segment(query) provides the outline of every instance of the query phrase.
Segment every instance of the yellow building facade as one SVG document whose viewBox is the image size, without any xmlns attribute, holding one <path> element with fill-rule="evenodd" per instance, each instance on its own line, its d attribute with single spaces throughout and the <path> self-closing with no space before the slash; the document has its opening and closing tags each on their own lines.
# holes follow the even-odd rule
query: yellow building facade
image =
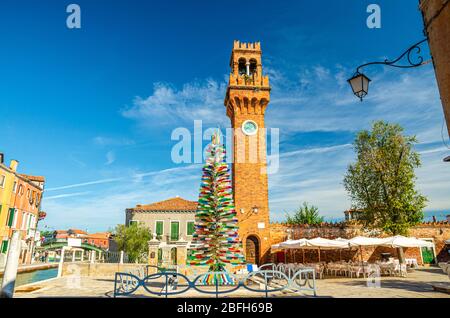
<svg viewBox="0 0 450 318">
<path fill-rule="evenodd" d="M 15 172 L 18 163 L 16 160 L 12 160 L 9 167 L 3 164 L 3 156 L 1 153 L 0 158 L 0 253 L 6 253 L 8 247 L 9 233 L 9 229 L 7 225 L 10 209 L 14 207 L 14 203 L 11 201 L 13 197 L 12 195 L 14 190 L 15 185 L 17 185 L 17 178 Z"/>
<path fill-rule="evenodd" d="M 37 227 L 40 216 L 40 210 L 45 181 L 44 177 L 21 174 L 17 172 L 18 160 L 11 160 L 9 167 L 5 164 L 3 154 L 0 153 L 0 268 L 5 263 L 12 235 L 14 231 L 19 231 L 21 240 L 21 249 L 19 262 L 23 264 L 30 264 L 34 253 L 35 244 L 40 238 L 39 232 Z"/>
</svg>

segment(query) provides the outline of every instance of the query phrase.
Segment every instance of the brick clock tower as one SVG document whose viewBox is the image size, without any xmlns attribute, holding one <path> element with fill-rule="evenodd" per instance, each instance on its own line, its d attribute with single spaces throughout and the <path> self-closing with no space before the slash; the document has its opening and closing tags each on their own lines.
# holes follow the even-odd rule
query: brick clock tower
<svg viewBox="0 0 450 318">
<path fill-rule="evenodd" d="M 247 262 L 252 263 L 262 264 L 270 251 L 270 243 L 267 166 L 266 155 L 266 135 L 264 119 L 265 111 L 270 99 L 270 89 L 268 76 L 263 76 L 262 69 L 260 43 L 242 43 L 234 40 L 230 63 L 231 71 L 224 104 L 234 132 L 232 173 L 233 177 L 234 201 L 239 222 L 239 235 L 243 245 Z"/>
</svg>

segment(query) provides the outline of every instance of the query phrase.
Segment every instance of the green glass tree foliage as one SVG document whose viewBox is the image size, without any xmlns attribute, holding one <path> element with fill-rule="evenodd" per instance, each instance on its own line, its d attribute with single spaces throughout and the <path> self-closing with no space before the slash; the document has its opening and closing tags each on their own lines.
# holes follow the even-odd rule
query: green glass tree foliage
<svg viewBox="0 0 450 318">
<path fill-rule="evenodd" d="M 225 161 L 225 149 L 220 143 L 220 136 L 218 132 L 213 135 L 211 144 L 207 147 L 207 157 L 206 162 L 203 168 L 203 172 L 196 215 L 195 226 L 192 243 L 194 247 L 190 254 L 188 262 L 191 265 L 209 265 L 209 271 L 223 271 L 226 263 L 237 265 L 245 263 L 242 251 L 242 245 L 238 236 L 238 227 L 235 208 L 234 206 L 232 189 L 228 165 Z"/>
</svg>

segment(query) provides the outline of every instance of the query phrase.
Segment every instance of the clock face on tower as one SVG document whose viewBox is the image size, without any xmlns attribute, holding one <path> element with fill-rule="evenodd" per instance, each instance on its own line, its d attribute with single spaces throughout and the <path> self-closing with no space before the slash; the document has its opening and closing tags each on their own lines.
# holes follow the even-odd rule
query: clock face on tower
<svg viewBox="0 0 450 318">
<path fill-rule="evenodd" d="M 254 121 L 250 120 L 246 120 L 242 125 L 242 131 L 247 135 L 254 135 L 257 133 L 258 127 L 258 126 Z"/>
</svg>

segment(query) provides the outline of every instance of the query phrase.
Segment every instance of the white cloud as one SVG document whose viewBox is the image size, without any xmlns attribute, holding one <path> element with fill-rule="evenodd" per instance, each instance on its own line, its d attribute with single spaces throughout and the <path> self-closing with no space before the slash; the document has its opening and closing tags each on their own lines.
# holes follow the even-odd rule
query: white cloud
<svg viewBox="0 0 450 318">
<path fill-rule="evenodd" d="M 116 158 L 115 153 L 112 151 L 108 151 L 106 154 L 106 160 L 105 165 L 110 165 L 115 162 Z"/>
<path fill-rule="evenodd" d="M 126 146 L 133 145 L 136 143 L 132 140 L 127 138 L 118 138 L 102 136 L 97 136 L 92 139 L 93 143 L 100 146 Z"/>
<path fill-rule="evenodd" d="M 74 188 L 87 186 L 99 184 L 108 183 L 114 182 L 123 179 L 121 178 L 110 178 L 106 179 L 102 179 L 86 182 L 73 184 L 62 186 L 45 189 L 46 192 L 53 191 L 69 189 Z"/>
<path fill-rule="evenodd" d="M 201 177 L 201 165 L 196 167 L 192 165 L 157 171 L 137 174 L 123 177 L 120 182 L 114 182 L 108 187 L 90 193 L 84 192 L 55 195 L 49 200 L 43 200 L 43 209 L 47 211 L 47 217 L 42 223 L 50 227 L 63 229 L 76 226 L 82 228 L 89 227 L 89 231 L 98 231 L 107 229 L 124 222 L 125 216 L 125 209 L 140 204 L 155 202 L 179 195 L 187 199 L 196 200 L 198 196 L 198 187 Z M 70 185 L 62 188 L 67 188 L 75 186 L 82 187 L 98 184 L 98 180 L 82 184 Z M 70 197 L 75 195 L 84 196 L 71 202 Z M 135 175 L 139 176 L 139 179 L 133 179 Z"/>
<path fill-rule="evenodd" d="M 228 123 L 225 113 L 225 109 L 223 105 L 224 93 L 226 89 L 226 83 L 209 79 L 203 82 L 197 82 L 185 84 L 180 91 L 169 85 L 161 83 L 155 84 L 151 95 L 145 98 L 138 96 L 134 99 L 132 106 L 122 111 L 123 116 L 137 120 L 142 126 L 155 126 L 169 124 L 177 124 L 188 121 L 201 120 L 205 123 Z"/>
<path fill-rule="evenodd" d="M 80 196 L 85 195 L 91 193 L 88 191 L 84 191 L 86 192 L 82 192 L 70 193 L 57 195 L 49 196 L 45 196 L 45 200 L 51 200 L 65 198 L 77 196 Z"/>
</svg>

